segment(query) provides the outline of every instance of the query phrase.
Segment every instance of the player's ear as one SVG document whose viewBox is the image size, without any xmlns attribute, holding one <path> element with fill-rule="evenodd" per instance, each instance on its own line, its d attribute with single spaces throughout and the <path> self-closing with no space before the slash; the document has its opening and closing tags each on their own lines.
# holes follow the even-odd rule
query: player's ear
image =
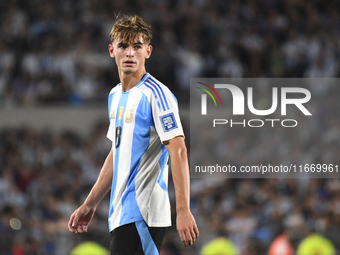
<svg viewBox="0 0 340 255">
<path fill-rule="evenodd" d="M 112 44 L 109 44 L 108 47 L 110 57 L 112 58 L 116 57 L 114 55 L 114 48 Z"/>
<path fill-rule="evenodd" d="M 147 45 L 146 48 L 147 54 L 146 55 L 146 59 L 148 59 L 151 55 L 151 53 L 153 49 L 152 45 Z"/>
</svg>

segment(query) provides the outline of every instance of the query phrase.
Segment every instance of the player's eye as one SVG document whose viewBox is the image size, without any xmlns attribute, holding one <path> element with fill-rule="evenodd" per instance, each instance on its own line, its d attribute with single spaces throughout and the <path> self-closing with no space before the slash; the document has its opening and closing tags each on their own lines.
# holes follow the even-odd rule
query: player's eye
<svg viewBox="0 0 340 255">
<path fill-rule="evenodd" d="M 122 49 L 126 49 L 126 46 L 124 45 L 119 45 L 118 48 Z"/>
<path fill-rule="evenodd" d="M 141 46 L 140 45 L 136 45 L 134 46 L 135 50 L 137 50 L 141 49 Z"/>
</svg>

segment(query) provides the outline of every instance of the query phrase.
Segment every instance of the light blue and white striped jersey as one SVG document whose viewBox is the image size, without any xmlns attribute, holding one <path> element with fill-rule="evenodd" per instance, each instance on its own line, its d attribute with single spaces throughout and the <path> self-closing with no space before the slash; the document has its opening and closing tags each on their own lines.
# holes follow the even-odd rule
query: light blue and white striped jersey
<svg viewBox="0 0 340 255">
<path fill-rule="evenodd" d="M 184 136 L 178 112 L 177 100 L 168 88 L 153 77 L 148 72 L 137 85 L 127 92 L 123 92 L 120 83 L 110 91 L 108 103 L 110 123 L 107 136 L 112 141 L 113 157 L 113 175 L 109 216 L 109 231 L 113 231 L 116 227 L 144 219 L 149 227 L 165 227 L 171 225 L 170 205 L 167 188 L 168 176 L 168 168 L 167 163 L 169 155 L 162 142 L 178 136 Z"/>
</svg>

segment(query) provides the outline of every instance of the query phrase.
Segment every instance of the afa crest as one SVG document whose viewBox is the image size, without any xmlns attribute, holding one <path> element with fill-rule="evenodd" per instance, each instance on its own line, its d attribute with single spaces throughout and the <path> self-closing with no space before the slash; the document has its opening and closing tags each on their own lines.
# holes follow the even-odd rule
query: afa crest
<svg viewBox="0 0 340 255">
<path fill-rule="evenodd" d="M 111 116 L 110 117 L 112 120 L 115 119 L 115 114 L 114 109 L 111 113 Z"/>
<path fill-rule="evenodd" d="M 127 111 L 125 118 L 125 122 L 127 123 L 131 123 L 133 119 L 133 107 L 128 110 Z"/>
</svg>

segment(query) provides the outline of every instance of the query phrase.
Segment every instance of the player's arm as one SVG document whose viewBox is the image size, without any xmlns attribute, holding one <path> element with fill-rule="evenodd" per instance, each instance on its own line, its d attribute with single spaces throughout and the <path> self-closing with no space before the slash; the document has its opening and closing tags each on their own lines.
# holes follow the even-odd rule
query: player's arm
<svg viewBox="0 0 340 255">
<path fill-rule="evenodd" d="M 100 202 L 111 188 L 113 171 L 113 161 L 112 148 L 106 159 L 103 165 L 98 178 L 96 182 L 92 188 L 87 198 L 83 204 L 71 215 L 68 225 L 70 231 L 76 233 L 80 233 L 87 232 L 88 225 L 92 218 L 95 212 L 97 207 Z"/>
<path fill-rule="evenodd" d="M 187 151 L 183 136 L 178 136 L 168 141 L 165 141 L 164 144 L 166 148 L 170 155 L 172 174 L 175 188 L 176 202 L 176 209 L 177 213 L 176 226 L 184 246 L 191 245 L 195 242 L 196 238 L 200 235 L 194 218 L 190 210 L 190 184 L 189 169 L 187 155 Z"/>
</svg>

